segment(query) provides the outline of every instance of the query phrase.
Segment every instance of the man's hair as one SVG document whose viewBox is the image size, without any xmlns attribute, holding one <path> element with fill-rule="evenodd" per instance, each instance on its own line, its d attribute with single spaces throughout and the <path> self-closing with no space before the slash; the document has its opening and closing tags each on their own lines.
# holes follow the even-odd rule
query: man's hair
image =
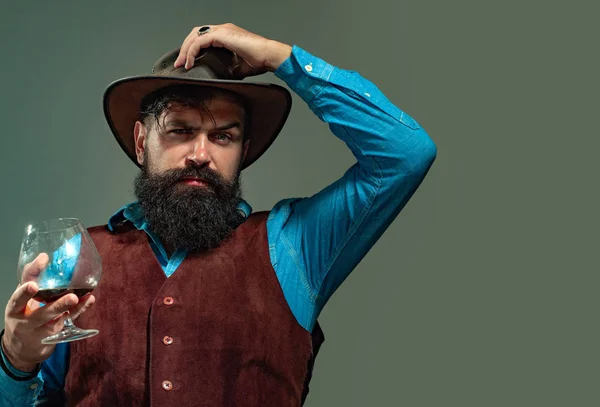
<svg viewBox="0 0 600 407">
<path fill-rule="evenodd" d="M 244 137 L 244 142 L 247 138 L 250 121 L 250 116 L 248 106 L 244 98 L 237 94 L 228 90 L 217 88 L 200 86 L 180 85 L 172 85 L 160 89 L 144 97 L 141 103 L 140 112 L 140 120 L 147 126 L 151 128 L 155 124 L 160 126 L 159 122 L 160 116 L 174 104 L 177 104 L 185 107 L 196 108 L 200 110 L 202 114 L 206 114 L 215 125 L 214 118 L 206 104 L 216 97 L 224 97 L 241 106 L 244 113 L 243 119 Z"/>
</svg>

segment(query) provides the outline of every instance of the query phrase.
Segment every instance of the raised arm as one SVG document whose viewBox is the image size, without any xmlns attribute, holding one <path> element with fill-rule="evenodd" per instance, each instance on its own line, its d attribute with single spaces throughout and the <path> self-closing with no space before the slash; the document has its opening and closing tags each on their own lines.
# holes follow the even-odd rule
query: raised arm
<svg viewBox="0 0 600 407">
<path fill-rule="evenodd" d="M 412 118 L 389 101 L 375 85 L 355 72 L 339 69 L 295 46 L 291 55 L 274 73 L 282 79 L 301 97 L 321 120 L 329 124 L 331 131 L 349 147 L 357 161 L 340 179 L 310 198 L 285 200 L 277 204 L 271 214 L 269 229 L 280 232 L 270 242 L 274 248 L 278 274 L 294 267 L 298 295 L 307 300 L 301 301 L 288 298 L 299 321 L 310 330 L 323 306 L 333 293 L 371 248 L 409 200 L 425 177 L 437 154 L 436 147 L 423 128 Z M 292 298 L 294 290 L 287 289 L 286 295 Z"/>
</svg>

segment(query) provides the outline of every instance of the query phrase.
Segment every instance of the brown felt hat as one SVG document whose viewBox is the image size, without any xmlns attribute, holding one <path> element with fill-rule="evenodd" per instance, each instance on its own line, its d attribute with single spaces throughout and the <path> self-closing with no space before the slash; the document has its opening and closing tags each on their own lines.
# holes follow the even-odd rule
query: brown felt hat
<svg viewBox="0 0 600 407">
<path fill-rule="evenodd" d="M 244 81 L 236 74 L 239 64 L 237 55 L 223 48 L 210 48 L 203 50 L 189 71 L 182 67 L 175 69 L 173 65 L 179 53 L 179 47 L 161 57 L 154 65 L 151 75 L 137 76 L 120 79 L 109 85 L 104 95 L 104 112 L 109 125 L 116 139 L 125 152 L 135 164 L 139 166 L 136 156 L 133 131 L 135 122 L 140 119 L 140 109 L 142 100 L 148 95 L 164 87 L 175 85 L 183 85 L 220 88 L 233 92 L 243 98 L 250 118 L 249 127 L 246 131 L 246 138 L 250 140 L 249 148 L 241 169 L 246 168 L 253 163 L 268 149 L 280 132 L 290 112 L 292 101 L 290 92 L 284 87 L 270 83 Z"/>
</svg>

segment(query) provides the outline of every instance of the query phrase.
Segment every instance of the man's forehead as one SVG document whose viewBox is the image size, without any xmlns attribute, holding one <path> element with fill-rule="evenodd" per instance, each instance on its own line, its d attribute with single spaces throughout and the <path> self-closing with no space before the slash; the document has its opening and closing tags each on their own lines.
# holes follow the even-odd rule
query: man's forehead
<svg viewBox="0 0 600 407">
<path fill-rule="evenodd" d="M 242 120 L 244 113 L 242 106 L 232 100 L 224 98 L 214 98 L 204 103 L 204 106 L 189 106 L 174 102 L 170 103 L 168 107 L 162 112 L 160 119 L 165 122 L 186 120 L 187 121 L 196 121 L 203 122 L 207 120 L 212 121 L 231 120 L 233 119 Z"/>
</svg>

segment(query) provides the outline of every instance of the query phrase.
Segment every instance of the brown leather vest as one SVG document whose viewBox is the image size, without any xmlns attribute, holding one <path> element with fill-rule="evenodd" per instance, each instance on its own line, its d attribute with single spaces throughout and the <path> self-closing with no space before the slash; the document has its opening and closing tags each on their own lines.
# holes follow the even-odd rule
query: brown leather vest
<svg viewBox="0 0 600 407">
<path fill-rule="evenodd" d="M 217 249 L 208 253 L 188 256 L 173 275 L 167 279 L 150 246 L 145 232 L 130 227 L 118 233 L 111 233 L 106 226 L 90 228 L 90 233 L 103 259 L 103 276 L 95 292 L 96 304 L 76 322 L 81 327 L 99 329 L 100 334 L 92 338 L 71 343 L 71 354 L 65 389 L 68 404 L 80 406 L 253 406 L 298 406 L 302 403 L 312 367 L 312 359 L 322 339 L 318 337 L 316 349 L 311 342 L 311 335 L 297 323 L 285 299 L 269 258 L 266 224 L 267 213 L 258 213 L 251 216 Z"/>
</svg>

